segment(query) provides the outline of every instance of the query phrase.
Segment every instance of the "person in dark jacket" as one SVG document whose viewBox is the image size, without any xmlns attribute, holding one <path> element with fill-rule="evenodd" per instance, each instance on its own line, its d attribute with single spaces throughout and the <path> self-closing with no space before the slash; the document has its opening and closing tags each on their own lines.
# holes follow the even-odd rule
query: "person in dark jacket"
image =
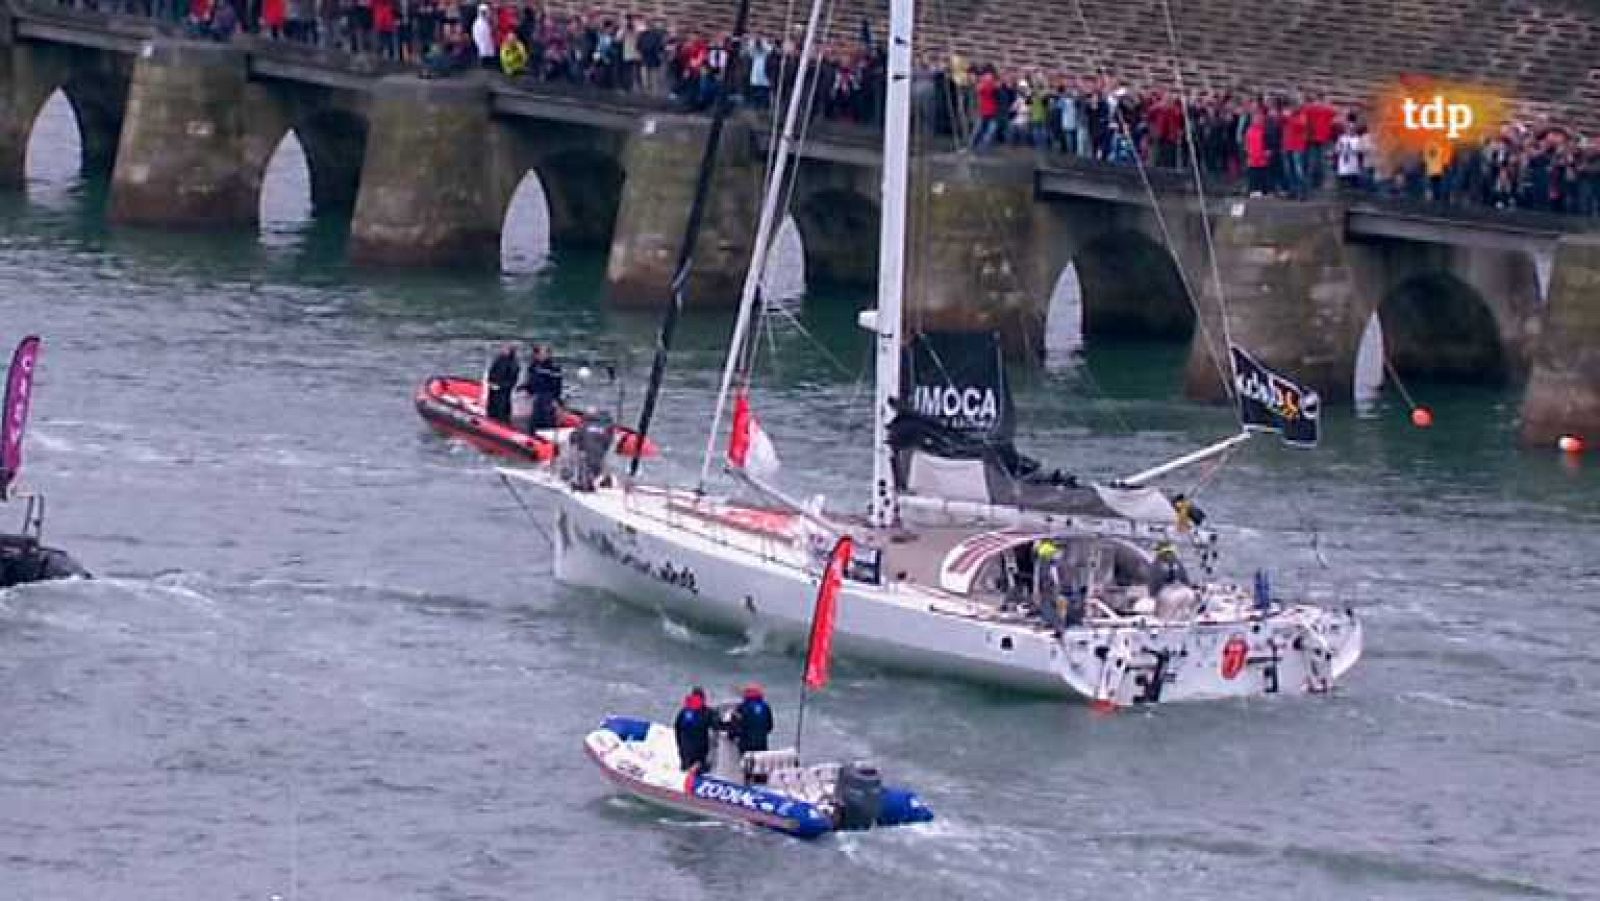
<svg viewBox="0 0 1600 901">
<path fill-rule="evenodd" d="M 502 424 L 510 425 L 512 408 L 512 393 L 516 386 L 521 369 L 514 344 L 507 344 L 493 359 L 488 370 L 487 379 L 486 412 L 490 419 Z"/>
<path fill-rule="evenodd" d="M 743 688 L 743 697 L 734 714 L 734 734 L 740 753 L 768 750 L 768 740 L 773 727 L 773 714 L 760 685 L 752 683 Z"/>
<path fill-rule="evenodd" d="M 707 768 L 711 742 L 712 715 L 707 706 L 705 694 L 702 688 L 695 686 L 686 697 L 674 723 L 674 728 L 679 752 L 681 768 L 686 771 L 696 768 L 703 770 Z"/>
<path fill-rule="evenodd" d="M 532 396 L 532 408 L 528 432 L 557 427 L 563 389 L 563 377 L 560 365 L 554 360 L 548 345 L 535 345 L 522 389 Z"/>
</svg>

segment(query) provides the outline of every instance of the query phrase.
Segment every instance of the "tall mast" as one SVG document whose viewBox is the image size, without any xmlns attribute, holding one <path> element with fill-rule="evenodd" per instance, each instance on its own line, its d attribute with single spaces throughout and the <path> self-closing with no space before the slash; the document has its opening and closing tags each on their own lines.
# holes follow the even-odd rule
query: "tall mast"
<svg viewBox="0 0 1600 901">
<path fill-rule="evenodd" d="M 879 529 L 898 523 L 898 506 L 893 470 L 893 453 L 888 444 L 888 426 L 895 413 L 891 401 L 900 393 L 901 338 L 905 266 L 906 228 L 914 0 L 890 0 L 886 109 L 883 157 L 878 303 L 874 325 L 876 341 L 876 385 L 873 430 L 873 482 L 870 511 L 871 523 Z"/>
<path fill-rule="evenodd" d="M 695 189 L 671 285 L 671 297 L 665 312 L 655 351 L 649 383 L 637 425 L 638 446 L 643 447 L 659 396 L 669 352 L 684 302 L 684 295 L 692 266 L 694 252 L 715 170 L 722 132 L 730 106 L 730 76 L 736 71 L 741 54 L 740 50 L 748 19 L 750 0 L 740 0 L 724 67 L 719 80 L 717 96 L 706 142 L 702 155 Z M 637 474 L 643 454 L 637 454 L 630 460 L 630 476 Z"/>
<path fill-rule="evenodd" d="M 798 143 L 799 112 L 808 94 L 808 78 L 816 33 L 818 29 L 824 0 L 813 0 L 804 37 L 797 71 L 778 145 L 768 177 L 765 195 L 756 233 L 753 256 L 742 287 L 741 301 L 708 436 L 700 477 L 702 488 L 708 478 L 729 390 L 739 365 L 769 253 L 778 208 L 781 201 L 788 161 Z"/>
</svg>

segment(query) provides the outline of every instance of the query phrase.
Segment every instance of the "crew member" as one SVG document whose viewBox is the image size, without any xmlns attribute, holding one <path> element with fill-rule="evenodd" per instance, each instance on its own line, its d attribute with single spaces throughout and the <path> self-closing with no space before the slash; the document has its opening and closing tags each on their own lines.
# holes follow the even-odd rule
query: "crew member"
<svg viewBox="0 0 1600 901">
<path fill-rule="evenodd" d="M 521 370 L 515 345 L 507 343 L 492 360 L 485 379 L 487 387 L 486 412 L 490 419 L 501 424 L 510 424 L 512 409 L 512 393 L 516 386 Z"/>
<path fill-rule="evenodd" d="M 613 443 L 614 427 L 609 416 L 593 405 L 585 409 L 581 424 L 569 435 L 569 442 L 574 452 L 571 475 L 573 486 L 578 491 L 592 491 L 605 473 L 606 460 Z"/>
<path fill-rule="evenodd" d="M 707 768 L 710 749 L 712 718 L 707 706 L 705 694 L 702 688 L 694 686 L 685 698 L 674 722 L 674 729 L 679 752 L 681 769 L 687 771 L 697 768 L 702 771 Z"/>
<path fill-rule="evenodd" d="M 1189 583 L 1186 572 L 1174 546 L 1169 542 L 1163 542 L 1157 546 L 1155 564 L 1149 586 L 1150 594 L 1156 601 L 1156 617 L 1166 620 L 1185 619 L 1195 615 L 1199 598 Z"/>
<path fill-rule="evenodd" d="M 558 422 L 563 386 L 562 368 L 552 357 L 549 345 L 534 345 L 522 390 L 531 395 L 532 405 L 528 431 L 555 428 Z"/>
<path fill-rule="evenodd" d="M 1177 523 L 1177 527 L 1180 532 L 1186 532 L 1203 525 L 1206 515 L 1194 502 L 1183 494 L 1177 494 L 1172 501 Z"/>
<path fill-rule="evenodd" d="M 741 757 L 751 752 L 768 750 L 769 735 L 773 728 L 773 715 L 770 707 L 765 700 L 762 688 L 759 684 L 751 683 L 744 688 L 742 700 L 733 713 L 731 726 Z M 766 782 L 765 774 L 747 775 L 748 781 L 758 784 Z"/>
<path fill-rule="evenodd" d="M 1155 556 L 1155 565 L 1149 589 L 1152 595 L 1158 594 L 1161 589 L 1170 585 L 1188 585 L 1188 579 L 1185 569 L 1179 557 L 1175 546 L 1170 542 L 1163 542 L 1157 545 Z"/>
<path fill-rule="evenodd" d="M 1062 593 L 1062 580 L 1060 570 L 1060 549 L 1053 541 L 1046 539 L 1038 543 L 1035 548 L 1035 601 L 1046 624 L 1059 628 L 1062 624 L 1063 612 L 1059 604 Z"/>
</svg>

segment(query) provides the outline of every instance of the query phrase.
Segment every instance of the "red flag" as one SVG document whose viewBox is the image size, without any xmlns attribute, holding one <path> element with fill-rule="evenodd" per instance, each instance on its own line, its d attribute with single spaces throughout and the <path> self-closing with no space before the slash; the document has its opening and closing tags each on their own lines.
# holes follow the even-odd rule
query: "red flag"
<svg viewBox="0 0 1600 901">
<path fill-rule="evenodd" d="M 769 477 L 780 467 L 775 448 L 754 414 L 746 393 L 741 389 L 735 399 L 732 427 L 728 449 L 728 461 L 734 468 L 744 470 L 754 477 Z"/>
<path fill-rule="evenodd" d="M 733 413 L 732 426 L 727 455 L 731 465 L 742 469 L 745 465 L 750 443 L 751 411 L 747 396 L 742 389 L 736 396 Z"/>
<path fill-rule="evenodd" d="M 839 539 L 831 554 L 820 584 L 811 629 L 804 679 L 805 686 L 812 690 L 821 689 L 827 683 L 831 643 L 836 616 L 838 595 L 841 588 L 845 570 L 848 566 L 853 552 L 853 540 L 847 534 Z"/>
</svg>

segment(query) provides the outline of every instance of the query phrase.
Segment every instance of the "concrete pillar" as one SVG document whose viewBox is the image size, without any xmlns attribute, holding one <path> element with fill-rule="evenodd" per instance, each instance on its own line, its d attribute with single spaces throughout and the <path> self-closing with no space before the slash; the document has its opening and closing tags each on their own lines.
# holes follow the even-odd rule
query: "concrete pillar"
<svg viewBox="0 0 1600 901">
<path fill-rule="evenodd" d="M 924 161 L 912 170 L 910 222 L 906 322 L 908 330 L 999 331 L 1009 355 L 1036 360 L 1042 352 L 1050 285 L 1035 285 L 1028 266 L 1034 247 L 1033 168 L 996 160 L 950 157 Z"/>
<path fill-rule="evenodd" d="M 484 83 L 474 78 L 423 80 L 410 76 L 393 76 L 374 87 L 363 168 L 352 224 L 350 254 L 359 263 L 402 266 L 496 266 L 499 258 L 499 230 L 487 156 L 490 137 L 489 97 Z"/>
<path fill-rule="evenodd" d="M 244 53 L 228 45 L 204 42 L 154 40 L 145 45 L 136 61 L 112 180 L 109 216 L 115 222 L 185 228 L 253 226 L 258 217 L 256 187 L 250 175 L 244 137 L 246 70 Z"/>
<path fill-rule="evenodd" d="M 607 300 L 620 306 L 655 308 L 667 297 L 692 198 L 708 125 L 704 119 L 665 115 L 647 116 L 631 136 L 623 153 L 624 181 L 606 275 Z M 730 307 L 736 305 L 749 259 L 760 206 L 762 167 L 752 148 L 747 126 L 731 118 L 723 134 L 718 166 L 696 250 L 687 298 L 695 307 Z"/>
<path fill-rule="evenodd" d="M 1351 398 L 1356 356 L 1368 306 L 1356 303 L 1353 279 L 1344 255 L 1344 208 L 1337 204 L 1256 199 L 1222 202 L 1213 220 L 1214 240 L 1226 303 L 1227 335 L 1261 362 L 1317 390 L 1325 403 L 1345 403 Z M 1229 368 L 1222 309 L 1207 260 L 1185 260 L 1191 285 L 1200 294 L 1199 315 L 1185 376 L 1185 394 L 1194 400 L 1221 401 L 1228 396 L 1224 380 Z"/>
<path fill-rule="evenodd" d="M 1591 443 L 1600 442 L 1600 234 L 1562 237 L 1555 252 L 1546 317 L 1533 358 L 1533 366 L 1522 409 L 1521 439 L 1528 445 L 1550 446 L 1563 434 L 1576 434 Z"/>
</svg>

